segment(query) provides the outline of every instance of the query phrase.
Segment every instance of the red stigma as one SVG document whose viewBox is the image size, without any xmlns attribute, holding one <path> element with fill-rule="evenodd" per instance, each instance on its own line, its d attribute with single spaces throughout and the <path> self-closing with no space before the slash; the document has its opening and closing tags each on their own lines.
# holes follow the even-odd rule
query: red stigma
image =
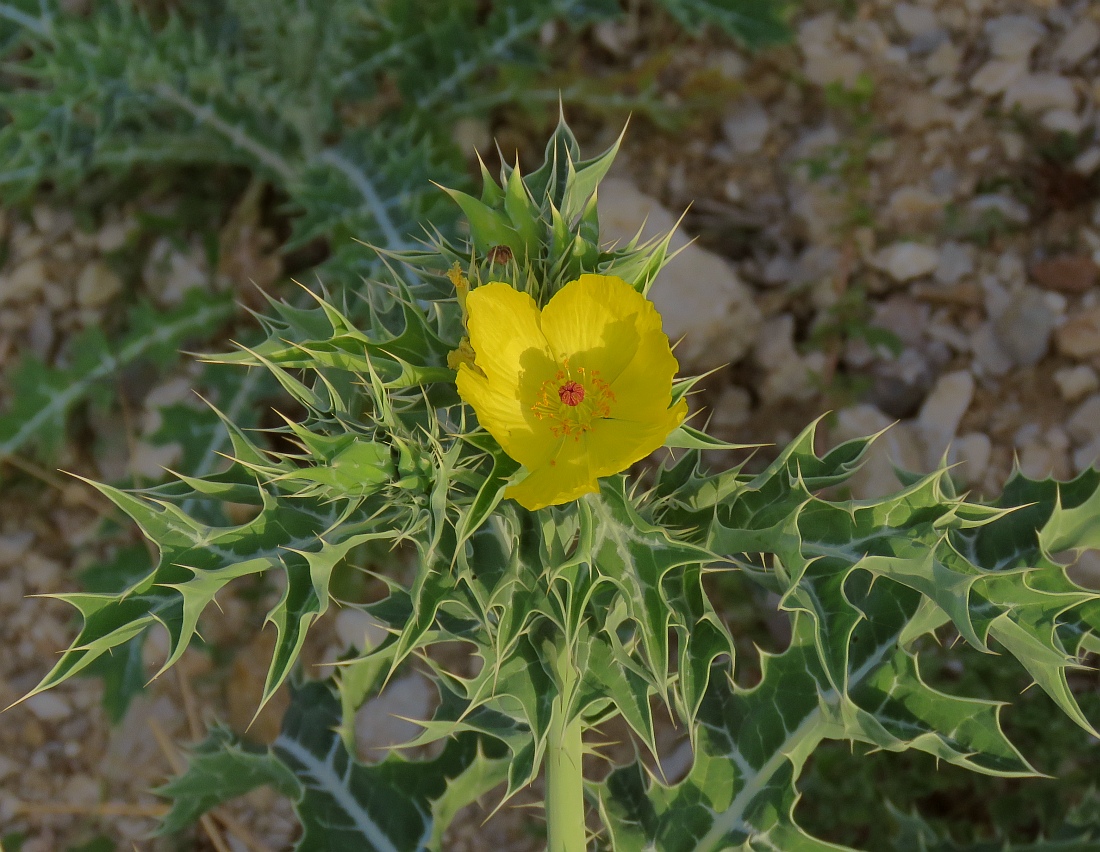
<svg viewBox="0 0 1100 852">
<path fill-rule="evenodd" d="M 575 381 L 569 380 L 558 389 L 558 395 L 561 402 L 566 405 L 573 406 L 579 405 L 583 400 L 585 396 L 584 387 Z"/>
</svg>

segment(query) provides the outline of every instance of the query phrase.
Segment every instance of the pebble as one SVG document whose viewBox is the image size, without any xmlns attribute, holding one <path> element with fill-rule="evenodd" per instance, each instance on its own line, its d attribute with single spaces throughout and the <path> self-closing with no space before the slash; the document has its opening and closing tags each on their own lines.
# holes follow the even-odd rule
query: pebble
<svg viewBox="0 0 1100 852">
<path fill-rule="evenodd" d="M 345 648 L 352 648 L 362 651 L 368 651 L 378 646 L 386 637 L 388 633 L 376 619 L 368 613 L 360 609 L 348 606 L 340 609 L 335 620 L 335 628 L 337 635 Z"/>
<path fill-rule="evenodd" d="M 1079 134 L 1085 126 L 1085 118 L 1071 109 L 1057 108 L 1044 113 L 1040 122 L 1044 128 L 1054 132 L 1060 132 L 1075 135 Z"/>
<path fill-rule="evenodd" d="M 1034 113 L 1055 109 L 1075 110 L 1077 106 L 1077 94 L 1070 79 L 1054 74 L 1041 73 L 1025 75 L 1013 81 L 1005 91 L 1004 105 L 1007 110 L 1017 106 L 1025 112 Z"/>
<path fill-rule="evenodd" d="M 1080 360 L 1100 355 L 1100 307 L 1091 307 L 1078 312 L 1055 332 L 1055 345 L 1058 352 L 1067 357 Z"/>
<path fill-rule="evenodd" d="M 410 719 L 428 719 L 437 694 L 425 678 L 417 674 L 411 674 L 397 679 L 391 680 L 382 693 L 363 704 L 356 714 L 354 723 L 356 743 L 362 760 L 373 763 L 383 759 L 392 747 L 403 744 L 417 737 L 423 729 Z"/>
<path fill-rule="evenodd" d="M 1056 315 L 1047 302 L 1042 291 L 1033 287 L 1025 287 L 1014 294 L 1008 306 L 993 321 L 993 328 L 999 343 L 1017 367 L 1031 367 L 1038 363 L 1047 353 L 1051 334 L 1054 329 Z"/>
<path fill-rule="evenodd" d="M 992 453 L 992 442 L 988 435 L 978 432 L 969 432 L 953 442 L 948 453 L 948 463 L 960 465 L 952 471 L 954 476 L 959 479 L 964 486 L 973 486 L 979 484 L 985 475 L 989 465 Z"/>
<path fill-rule="evenodd" d="M 967 206 L 970 212 L 978 216 L 992 212 L 998 214 L 1010 223 L 1023 225 L 1030 221 L 1030 210 L 1019 201 L 1006 195 L 995 193 L 976 195 Z"/>
<path fill-rule="evenodd" d="M 888 214 L 898 228 L 919 230 L 934 224 L 942 218 L 944 210 L 944 199 L 925 188 L 914 186 L 903 186 L 892 192 L 888 202 Z"/>
<path fill-rule="evenodd" d="M 38 719 L 45 722 L 54 722 L 68 717 L 72 712 L 72 707 L 55 692 L 44 692 L 27 699 L 24 703 L 29 711 Z"/>
<path fill-rule="evenodd" d="M 123 291 L 123 281 L 103 261 L 95 261 L 84 267 L 77 280 L 76 291 L 77 304 L 82 308 L 98 308 L 104 306 Z"/>
<path fill-rule="evenodd" d="M 1076 561 L 1067 568 L 1067 573 L 1074 582 L 1088 589 L 1100 592 L 1100 551 L 1094 550 L 1085 550 L 1078 554 Z"/>
<path fill-rule="evenodd" d="M 871 446 L 865 462 L 847 483 L 856 499 L 869 499 L 898 492 L 899 482 L 894 470 L 895 466 L 907 471 L 920 472 L 924 464 L 918 440 L 910 423 L 894 423 L 873 405 L 864 403 L 839 410 L 830 438 L 837 443 L 882 433 Z"/>
<path fill-rule="evenodd" d="M 992 322 L 986 322 L 977 327 L 971 335 L 970 347 L 975 359 L 974 366 L 978 375 L 1003 376 L 1013 367 L 1012 357 L 1005 351 L 993 329 Z"/>
<path fill-rule="evenodd" d="M 1095 285 L 1100 271 L 1091 257 L 1087 255 L 1060 255 L 1036 263 L 1031 270 L 1031 276 L 1038 285 L 1052 291 L 1071 294 L 1082 294 Z"/>
<path fill-rule="evenodd" d="M 1066 422 L 1066 430 L 1070 437 L 1079 445 L 1084 444 L 1100 437 L 1100 394 L 1093 394 L 1086 399 L 1075 409 Z"/>
<path fill-rule="evenodd" d="M 1060 368 L 1054 372 L 1053 377 L 1064 400 L 1068 402 L 1074 402 L 1083 397 L 1100 389 L 1100 377 L 1090 365 L 1080 364 L 1075 366 Z"/>
<path fill-rule="evenodd" d="M 769 404 L 810 399 L 819 391 L 812 377 L 816 368 L 819 372 L 823 364 L 823 352 L 811 352 L 804 357 L 799 354 L 794 341 L 794 317 L 788 313 L 770 318 L 760 324 L 753 349 L 753 358 L 765 373 L 757 388 L 763 403 Z"/>
<path fill-rule="evenodd" d="M 991 60 L 986 63 L 970 78 L 969 85 L 973 91 L 990 97 L 1003 93 L 1017 80 L 1028 73 L 1027 62 L 1018 60 Z"/>
<path fill-rule="evenodd" d="M 728 114 L 722 123 L 722 130 L 725 137 L 736 152 L 743 155 L 750 155 L 760 151 L 768 137 L 771 127 L 771 122 L 768 112 L 760 102 L 753 97 L 738 104 L 734 110 Z"/>
<path fill-rule="evenodd" d="M 30 300 L 40 292 L 47 282 L 47 276 L 45 262 L 40 258 L 35 257 L 25 261 L 18 265 L 12 272 L 5 276 L 0 276 L 0 305 L 24 302 Z"/>
<path fill-rule="evenodd" d="M 874 260 L 874 265 L 886 272 L 897 282 L 905 282 L 933 272 L 939 264 L 939 252 L 936 248 L 912 242 L 899 242 L 886 247 L 878 252 Z"/>
<path fill-rule="evenodd" d="M 729 385 L 723 388 L 713 406 L 708 426 L 719 433 L 728 433 L 736 429 L 748 421 L 751 413 L 751 396 L 747 390 L 735 385 Z"/>
<path fill-rule="evenodd" d="M 670 247 L 679 253 L 660 274 L 649 295 L 662 315 L 665 333 L 673 340 L 683 339 L 675 352 L 682 365 L 700 369 L 709 369 L 738 361 L 748 352 L 756 336 L 761 316 L 750 291 L 726 260 L 692 243 L 682 232 L 676 232 Z M 600 214 L 601 234 L 606 241 L 624 243 L 633 237 L 644 222 L 643 239 L 673 230 L 677 219 L 655 200 L 641 192 L 631 181 L 609 177 L 600 186 Z"/>
<path fill-rule="evenodd" d="M 920 409 L 917 418 L 917 425 L 925 442 L 926 450 L 926 459 L 930 465 L 936 464 L 954 437 L 963 416 L 972 402 L 975 388 L 974 376 L 968 371 L 962 370 L 944 374 L 938 380 Z"/>
<path fill-rule="evenodd" d="M 941 246 L 938 261 L 933 276 L 938 283 L 946 285 L 954 285 L 974 271 L 974 248 L 970 244 L 953 241 L 948 241 Z"/>
<path fill-rule="evenodd" d="M 1003 15 L 987 21 L 984 28 L 991 52 L 995 56 L 1002 59 L 1027 59 L 1041 39 L 1046 35 L 1046 27 L 1039 21 L 1026 15 Z"/>
<path fill-rule="evenodd" d="M 1066 68 L 1072 68 L 1094 53 L 1100 44 L 1100 25 L 1095 20 L 1085 17 L 1074 23 L 1070 28 L 1056 48 L 1053 54 L 1053 59 L 1056 64 Z"/>
<path fill-rule="evenodd" d="M 1073 166 L 1075 171 L 1087 177 L 1091 176 L 1100 166 L 1100 146 L 1094 145 L 1087 149 L 1074 159 Z"/>
<path fill-rule="evenodd" d="M 926 7 L 906 2 L 899 2 L 894 5 L 893 9 L 894 17 L 902 31 L 912 37 L 923 36 L 940 31 L 940 22 L 934 10 Z"/>
</svg>

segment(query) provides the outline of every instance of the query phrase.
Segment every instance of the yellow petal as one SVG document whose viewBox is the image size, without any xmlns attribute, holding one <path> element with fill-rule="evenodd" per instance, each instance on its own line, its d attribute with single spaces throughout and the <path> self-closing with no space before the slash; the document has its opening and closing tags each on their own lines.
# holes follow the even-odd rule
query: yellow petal
<svg viewBox="0 0 1100 852">
<path fill-rule="evenodd" d="M 502 392 L 485 377 L 479 374 L 467 364 L 460 364 L 456 383 L 459 394 L 474 410 L 479 422 L 496 440 L 510 457 L 530 468 L 546 463 L 552 453 L 555 440 L 547 425 L 533 417 L 529 406 L 524 406 L 518 396 L 511 392 Z"/>
<path fill-rule="evenodd" d="M 531 296 L 504 283 L 490 283 L 474 289 L 466 298 L 470 342 L 475 352 L 475 363 L 483 370 L 491 384 L 502 392 L 509 389 L 514 394 L 524 380 L 525 374 L 533 369 L 544 368 L 552 359 L 551 352 L 540 326 L 540 311 Z"/>
<path fill-rule="evenodd" d="M 660 419 L 671 402 L 671 392 L 673 380 L 678 369 L 678 363 L 671 350 L 667 337 L 660 330 L 647 332 L 642 338 L 630 361 L 610 385 L 615 397 L 612 414 L 615 419 L 645 422 Z"/>
<path fill-rule="evenodd" d="M 681 424 L 687 413 L 687 402 L 682 400 L 676 406 L 663 412 L 658 418 L 649 422 L 606 420 L 598 422 L 587 436 L 587 449 L 595 476 L 605 476 L 620 472 L 661 447 L 670 432 Z"/>
<path fill-rule="evenodd" d="M 541 330 L 558 360 L 568 359 L 571 366 L 599 371 L 604 381 L 613 382 L 630 361 L 643 335 L 649 331 L 661 331 L 661 318 L 651 302 L 619 277 L 585 274 L 577 280 L 567 284 L 551 298 L 542 313 Z"/>
<path fill-rule="evenodd" d="M 514 499 L 526 509 L 533 511 L 551 505 L 557 505 L 575 500 L 587 493 L 592 493 L 598 490 L 597 478 L 590 468 L 590 460 L 585 443 L 587 438 L 581 438 L 580 442 L 569 439 L 559 441 L 554 458 L 543 465 L 533 468 L 525 479 L 505 490 L 505 496 Z"/>
</svg>

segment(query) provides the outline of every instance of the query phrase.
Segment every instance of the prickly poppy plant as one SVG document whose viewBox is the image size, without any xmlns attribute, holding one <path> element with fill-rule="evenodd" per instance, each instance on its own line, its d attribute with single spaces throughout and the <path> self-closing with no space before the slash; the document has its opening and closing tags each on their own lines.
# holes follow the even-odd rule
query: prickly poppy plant
<svg viewBox="0 0 1100 852">
<path fill-rule="evenodd" d="M 1014 476 L 997 499 L 982 504 L 956 492 L 947 469 L 909 476 L 896 495 L 864 501 L 845 499 L 843 485 L 867 454 L 869 438 L 817 452 L 812 424 L 762 470 L 704 468 L 701 450 L 729 448 L 683 422 L 692 378 L 676 378 L 677 365 L 647 292 L 659 284 L 669 239 L 605 248 L 599 235 L 598 186 L 618 148 L 586 161 L 563 120 L 548 144 L 545 164 L 528 175 L 506 166 L 499 183 L 486 173 L 481 198 L 450 190 L 470 225 L 461 245 L 439 238 L 419 251 L 388 255 L 394 278 L 368 284 L 364 322 L 320 293 L 311 310 L 273 302 L 263 344 L 211 358 L 272 373 L 301 411 L 267 440 L 224 419 L 233 447 L 221 472 L 131 493 L 96 485 L 135 520 L 160 552 L 157 567 L 122 593 L 64 595 L 84 619 L 80 633 L 35 691 L 54 686 L 155 628 L 168 631 L 170 667 L 194 639 L 201 614 L 233 579 L 265 573 L 283 592 L 267 617 L 276 635 L 263 701 L 290 678 L 293 692 L 280 737 L 268 748 L 253 747 L 221 727 L 194 751 L 187 772 L 159 791 L 173 802 L 161 830 L 175 831 L 225 799 L 269 783 L 293 801 L 303 827 L 298 849 L 439 850 L 450 819 L 489 791 L 496 806 L 541 778 L 549 849 L 685 852 L 836 849 L 799 828 L 794 813 L 800 776 L 818 745 L 836 739 L 891 752 L 918 750 L 974 772 L 1008 777 L 1036 774 L 1002 729 L 999 703 L 931 688 L 921 677 L 921 651 L 932 642 L 957 639 L 1023 669 L 1062 711 L 1091 733 L 1065 675 L 1100 646 L 1100 601 L 1068 578 L 1064 565 L 1076 550 L 1100 546 L 1100 473 L 1092 469 L 1069 483 Z M 422 759 L 395 752 L 370 765 L 357 762 L 353 714 L 393 676 L 412 665 L 432 678 L 439 700 L 410 747 L 437 743 Z M 351 655 L 328 681 L 292 674 L 307 635 L 355 568 L 381 576 L 386 592 L 378 601 L 343 600 L 385 628 L 386 640 Z M 791 627 L 788 647 L 760 658 L 758 683 L 740 686 L 738 650 L 703 581 L 716 571 L 735 572 L 776 598 Z M 640 754 L 656 751 L 656 713 L 671 715 L 691 743 L 692 760 L 682 777 L 665 777 L 638 761 L 608 768 L 582 758 L 601 747 L 594 728 L 616 718 L 632 731 Z M 379 543 L 416 554 L 410 577 L 378 559 Z M 676 448 L 640 479 L 626 469 L 660 447 Z M 456 669 L 435 646 L 464 646 L 477 664 Z"/>
</svg>

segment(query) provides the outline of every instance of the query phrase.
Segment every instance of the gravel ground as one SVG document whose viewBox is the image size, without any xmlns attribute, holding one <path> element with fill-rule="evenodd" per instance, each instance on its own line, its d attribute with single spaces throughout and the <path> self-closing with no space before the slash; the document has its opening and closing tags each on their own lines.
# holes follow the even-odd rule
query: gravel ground
<svg viewBox="0 0 1100 852">
<path fill-rule="evenodd" d="M 925 471 L 947 456 L 961 485 L 985 496 L 998 492 L 1016 462 L 1028 476 L 1071 477 L 1100 457 L 1100 197 L 1097 174 L 1100 164 L 1100 6 L 1084 0 L 929 0 L 880 2 L 807 3 L 799 14 L 795 44 L 754 57 L 726 47 L 675 51 L 660 78 L 669 98 L 707 86 L 722 94 L 722 105 L 675 136 L 636 121 L 600 198 L 605 230 L 612 237 L 629 238 L 648 212 L 650 228 L 663 228 L 691 203 L 684 227 L 693 237 L 653 292 L 687 370 L 718 369 L 699 400 L 714 434 L 733 441 L 783 443 L 822 412 L 824 444 L 890 428 L 853 486 L 855 496 L 873 496 L 897 487 L 890 464 Z M 229 596 L 203 630 L 227 644 L 252 642 L 227 665 L 193 651 L 135 702 L 122 725 L 111 727 L 99 708 L 100 682 L 78 679 L 0 715 L 0 832 L 26 832 L 25 852 L 59 851 L 104 833 L 124 849 L 281 849 L 291 842 L 295 826 L 288 805 L 262 790 L 230 805 L 185 841 L 147 838 L 164 803 L 147 791 L 171 775 L 182 745 L 200 737 L 208 720 L 221 718 L 243 731 L 257 703 L 262 675 L 241 662 L 264 653 L 265 639 L 253 640 L 260 604 Z M 34 686 L 74 632 L 66 605 L 25 596 L 72 591 L 78 570 L 109 555 L 117 542 L 98 533 L 111 508 L 81 483 L 15 459 L 0 495 L 0 701 L 6 706 Z M 27 350 L 52 361 L 71 335 L 89 326 L 108 325 L 133 292 L 110 263 L 136 231 L 141 206 L 110 211 L 89 231 L 64 212 L 44 205 L 0 220 L 8 251 L 0 275 L 0 367 Z M 112 418 L 90 416 L 89 432 L 63 450 L 60 467 L 109 480 L 125 474 L 154 478 L 174 454 L 142 439 L 157 429 L 155 406 L 190 395 L 186 370 L 125 404 L 124 430 Z M 159 239 L 138 276 L 142 294 L 167 307 L 189 288 L 279 277 L 267 234 L 234 220 L 232 267 L 210 270 L 201 244 Z M 600 69 L 638 67 L 661 48 L 661 31 L 643 17 L 596 31 L 589 58 Z M 514 810 L 481 827 L 481 815 L 454 829 L 452 848 L 484 848 L 486 836 L 501 850 L 537 849 L 526 810 Z M 350 613 L 323 624 L 306 657 L 331 660 L 360 627 Z M 249 731 L 261 740 L 275 736 L 278 702 Z M 423 712 L 427 693 L 410 680 L 402 713 Z M 1100 563 L 1086 554 L 1079 575 L 1098 586 Z M 592 152 L 620 130 L 610 125 L 592 132 Z M 149 665 L 163 658 L 162 641 L 148 645 Z"/>
</svg>

